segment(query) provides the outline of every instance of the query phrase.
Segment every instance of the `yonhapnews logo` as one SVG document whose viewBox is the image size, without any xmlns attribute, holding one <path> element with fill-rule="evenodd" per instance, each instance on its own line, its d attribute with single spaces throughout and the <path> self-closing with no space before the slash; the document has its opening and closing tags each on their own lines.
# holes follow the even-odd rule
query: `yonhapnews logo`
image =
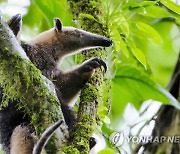
<svg viewBox="0 0 180 154">
<path fill-rule="evenodd" d="M 125 136 L 125 134 L 121 131 L 119 132 L 114 132 L 109 136 L 109 140 L 112 145 L 116 147 L 117 147 L 121 146 L 124 142 L 133 143 L 137 143 L 137 144 L 141 143 L 145 144 L 146 143 L 160 143 L 164 142 L 173 143 L 180 143 L 180 136 L 154 136 L 156 137 L 150 136 Z"/>
<path fill-rule="evenodd" d="M 121 130 L 121 132 L 113 132 L 109 137 L 109 139 L 110 143 L 116 147 L 117 147 L 121 146 L 124 142 L 124 134 Z"/>
</svg>

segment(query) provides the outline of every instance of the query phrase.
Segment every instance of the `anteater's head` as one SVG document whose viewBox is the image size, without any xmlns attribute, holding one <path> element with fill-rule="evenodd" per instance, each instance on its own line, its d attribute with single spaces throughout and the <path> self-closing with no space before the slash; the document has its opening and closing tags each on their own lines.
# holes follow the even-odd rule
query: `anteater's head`
<svg viewBox="0 0 180 154">
<path fill-rule="evenodd" d="M 73 54 L 73 53 L 87 49 L 95 48 L 100 47 L 108 47 L 112 45 L 112 41 L 108 38 L 91 33 L 87 32 L 86 31 L 71 27 L 66 27 L 62 26 L 62 22 L 57 18 L 55 18 L 54 21 L 54 28 L 53 28 L 48 31 L 46 31 L 37 36 L 36 38 L 29 42 L 29 44 L 33 45 L 37 45 L 46 46 L 46 48 L 53 49 L 53 51 L 56 51 L 57 56 L 64 56 L 68 54 Z"/>
</svg>

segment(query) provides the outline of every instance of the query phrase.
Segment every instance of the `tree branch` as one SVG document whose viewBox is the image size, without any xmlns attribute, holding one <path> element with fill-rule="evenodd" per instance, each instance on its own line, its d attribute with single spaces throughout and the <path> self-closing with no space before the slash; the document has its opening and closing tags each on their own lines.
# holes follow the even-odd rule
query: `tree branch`
<svg viewBox="0 0 180 154">
<path fill-rule="evenodd" d="M 152 135 L 153 139 L 158 136 L 159 137 L 166 136 L 164 137 L 173 136 L 179 136 L 180 134 L 180 110 L 170 105 L 162 105 L 156 115 L 157 116 L 155 120 L 155 125 L 152 131 Z M 156 142 L 152 143 L 147 143 L 144 145 L 142 145 L 138 146 L 136 153 L 140 148 L 141 147 L 143 146 L 143 151 L 144 153 L 148 152 L 150 154 L 159 153 L 166 153 L 168 150 L 170 154 L 171 153 L 180 153 L 179 144 L 175 142 L 173 143 L 165 141 L 161 143 Z M 179 102 L 180 98 L 180 53 L 173 73 L 172 76 L 169 86 L 169 91 Z"/>
<path fill-rule="evenodd" d="M 3 21 L 1 13 L 0 15 L 0 74 L 0 83 L 3 88 L 3 100 L 2 105 L 6 106 L 9 100 L 18 100 L 18 107 L 24 109 L 25 113 L 29 115 L 31 119 L 31 123 L 32 123 L 36 130 L 37 135 L 39 136 L 43 133 L 46 128 L 55 122 L 62 119 L 63 121 L 61 125 L 61 129 L 57 129 L 62 131 L 61 136 L 57 135 L 51 139 L 48 143 L 46 151 L 52 153 L 56 153 L 58 147 L 57 143 L 59 142 L 62 146 L 64 142 L 65 144 L 68 134 L 67 125 L 65 124 L 59 101 L 56 95 L 54 86 L 51 81 L 49 81 L 46 77 L 42 76 L 41 72 L 31 63 L 23 50 L 17 41 L 11 30 L 9 29 L 7 24 Z"/>
<path fill-rule="evenodd" d="M 97 111 L 99 103 L 102 102 L 102 97 L 100 92 L 102 87 L 101 86 L 103 82 L 103 73 L 101 69 L 97 69 L 91 80 L 89 81 L 81 91 L 79 108 L 78 113 L 77 123 L 72 132 L 70 132 L 70 146 L 65 148 L 64 151 L 66 153 L 89 153 L 89 141 L 95 129 L 96 122 L 97 116 Z M 94 33 L 107 36 L 107 26 L 103 25 L 99 18 L 102 18 L 101 6 L 102 6 L 101 2 L 99 0 L 95 0 L 94 3 L 96 6 L 92 5 L 92 1 L 86 0 L 68 0 L 72 12 L 75 20 L 77 20 L 78 26 L 78 27 L 91 32 Z M 98 50 L 84 51 L 80 54 L 78 58 L 80 63 L 93 57 L 97 57 L 104 58 L 106 57 L 106 51 L 101 49 Z M 86 14 L 88 14 L 94 17 L 94 19 L 90 19 L 85 17 L 81 17 L 80 15 L 81 13 Z"/>
</svg>

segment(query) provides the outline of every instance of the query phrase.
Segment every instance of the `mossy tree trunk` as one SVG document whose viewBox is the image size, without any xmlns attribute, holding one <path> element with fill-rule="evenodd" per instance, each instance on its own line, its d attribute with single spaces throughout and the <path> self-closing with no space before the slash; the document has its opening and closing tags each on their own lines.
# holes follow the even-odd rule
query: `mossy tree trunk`
<svg viewBox="0 0 180 154">
<path fill-rule="evenodd" d="M 35 127 L 38 135 L 40 136 L 45 129 L 51 124 L 60 119 L 64 120 L 62 114 L 58 101 L 52 90 L 52 88 L 54 92 L 53 84 L 51 82 L 41 75 L 40 71 L 31 63 L 20 46 L 17 42 L 13 35 L 1 19 L 0 24 L 0 33 L 2 34 L 0 37 L 0 78 L 1 78 L 0 82 L 4 90 L 6 97 L 3 105 L 6 105 L 9 99 L 19 100 L 19 107 L 22 107 L 25 111 L 32 119 L 32 123 Z M 97 116 L 97 110 L 98 104 L 102 101 L 102 97 L 99 92 L 101 88 L 103 81 L 103 72 L 101 69 L 97 69 L 93 77 L 85 86 L 81 92 L 79 109 L 78 114 L 78 120 L 76 125 L 73 130 L 70 134 L 70 140 L 68 146 L 64 147 L 62 151 L 69 154 L 72 153 L 89 153 L 89 140 L 95 128 Z M 100 21 L 103 17 L 101 10 L 101 1 L 97 0 L 92 1 L 84 0 L 68 0 L 71 7 L 71 10 L 74 16 L 74 19 L 78 21 L 78 27 L 88 31 L 102 35 L 107 36 L 107 27 Z M 93 57 L 106 58 L 106 51 L 102 49 L 97 50 L 85 51 L 78 57 L 80 63 Z M 57 141 L 54 137 L 49 143 L 48 141 L 49 148 L 47 149 L 49 153 L 55 153 L 57 150 Z M 63 122 L 64 136 L 60 139 L 63 143 L 68 134 L 67 127 Z M 94 19 L 83 17 L 79 17 L 81 13 L 92 15 Z"/>
<path fill-rule="evenodd" d="M 48 79 L 44 77 L 38 69 L 31 63 L 23 50 L 17 41 L 12 32 L 8 27 L 6 23 L 4 22 L 0 12 L 0 73 L 0 83 L 3 89 L 3 99 L 2 106 L 6 106 L 9 100 L 18 100 L 18 107 L 24 110 L 26 114 L 30 116 L 31 122 L 35 128 L 36 132 L 39 137 L 43 133 L 46 128 L 55 122 L 62 119 L 64 121 L 63 115 L 56 95 L 54 85 Z M 57 139 L 63 143 L 68 134 L 67 127 L 63 121 L 61 126 L 63 130 L 64 136 L 58 136 L 54 137 L 48 142 L 47 149 L 48 153 L 56 153 L 58 148 L 57 143 Z"/>
<path fill-rule="evenodd" d="M 84 154 L 89 153 L 89 140 L 93 133 L 95 128 L 97 116 L 97 112 L 98 104 L 102 101 L 102 97 L 100 93 L 102 87 L 101 86 L 103 82 L 103 72 L 101 69 L 97 69 L 91 80 L 89 81 L 81 91 L 80 100 L 77 123 L 72 132 L 70 132 L 70 141 L 69 146 L 64 149 L 64 152 L 69 154 L 70 153 L 80 153 Z M 70 9 L 73 14 L 73 18 L 77 21 L 77 27 L 85 30 L 90 32 L 102 35 L 107 36 L 107 29 L 106 25 L 103 24 L 101 19 L 103 18 L 102 12 L 102 4 L 100 0 L 91 0 L 93 1 L 85 0 L 67 0 L 70 5 Z M 106 56 L 106 50 L 102 49 L 95 50 L 85 51 L 78 55 L 78 63 L 82 63 L 84 61 L 92 58 L 93 57 L 105 58 Z M 88 15 L 92 17 L 88 18 Z"/>
<path fill-rule="evenodd" d="M 142 147 L 143 147 L 144 151 L 142 152 L 150 154 L 159 153 L 165 154 L 163 153 L 175 154 L 179 154 L 180 152 L 180 145 L 179 141 L 180 131 L 180 110 L 175 108 L 174 106 L 168 105 L 162 105 L 159 110 L 157 114 L 156 113 L 155 125 L 153 129 L 152 134 L 153 139 L 157 138 L 157 137 L 161 138 L 162 137 L 166 137 L 166 140 L 161 143 L 157 142 L 149 143 L 144 144 L 146 145 L 142 145 L 138 146 L 137 150 L 135 153 Z M 180 54 L 173 74 L 171 79 L 170 84 L 169 92 L 179 101 L 180 101 Z M 173 142 L 168 142 L 167 138 L 169 137 L 174 138 Z"/>
</svg>

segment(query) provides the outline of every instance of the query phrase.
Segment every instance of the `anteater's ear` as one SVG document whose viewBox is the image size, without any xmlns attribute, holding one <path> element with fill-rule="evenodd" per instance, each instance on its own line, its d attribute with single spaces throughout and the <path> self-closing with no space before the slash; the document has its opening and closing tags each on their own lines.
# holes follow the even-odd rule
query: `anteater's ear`
<svg viewBox="0 0 180 154">
<path fill-rule="evenodd" d="M 54 25 L 55 29 L 57 32 L 62 30 L 62 23 L 60 19 L 58 18 L 54 18 Z"/>
</svg>

